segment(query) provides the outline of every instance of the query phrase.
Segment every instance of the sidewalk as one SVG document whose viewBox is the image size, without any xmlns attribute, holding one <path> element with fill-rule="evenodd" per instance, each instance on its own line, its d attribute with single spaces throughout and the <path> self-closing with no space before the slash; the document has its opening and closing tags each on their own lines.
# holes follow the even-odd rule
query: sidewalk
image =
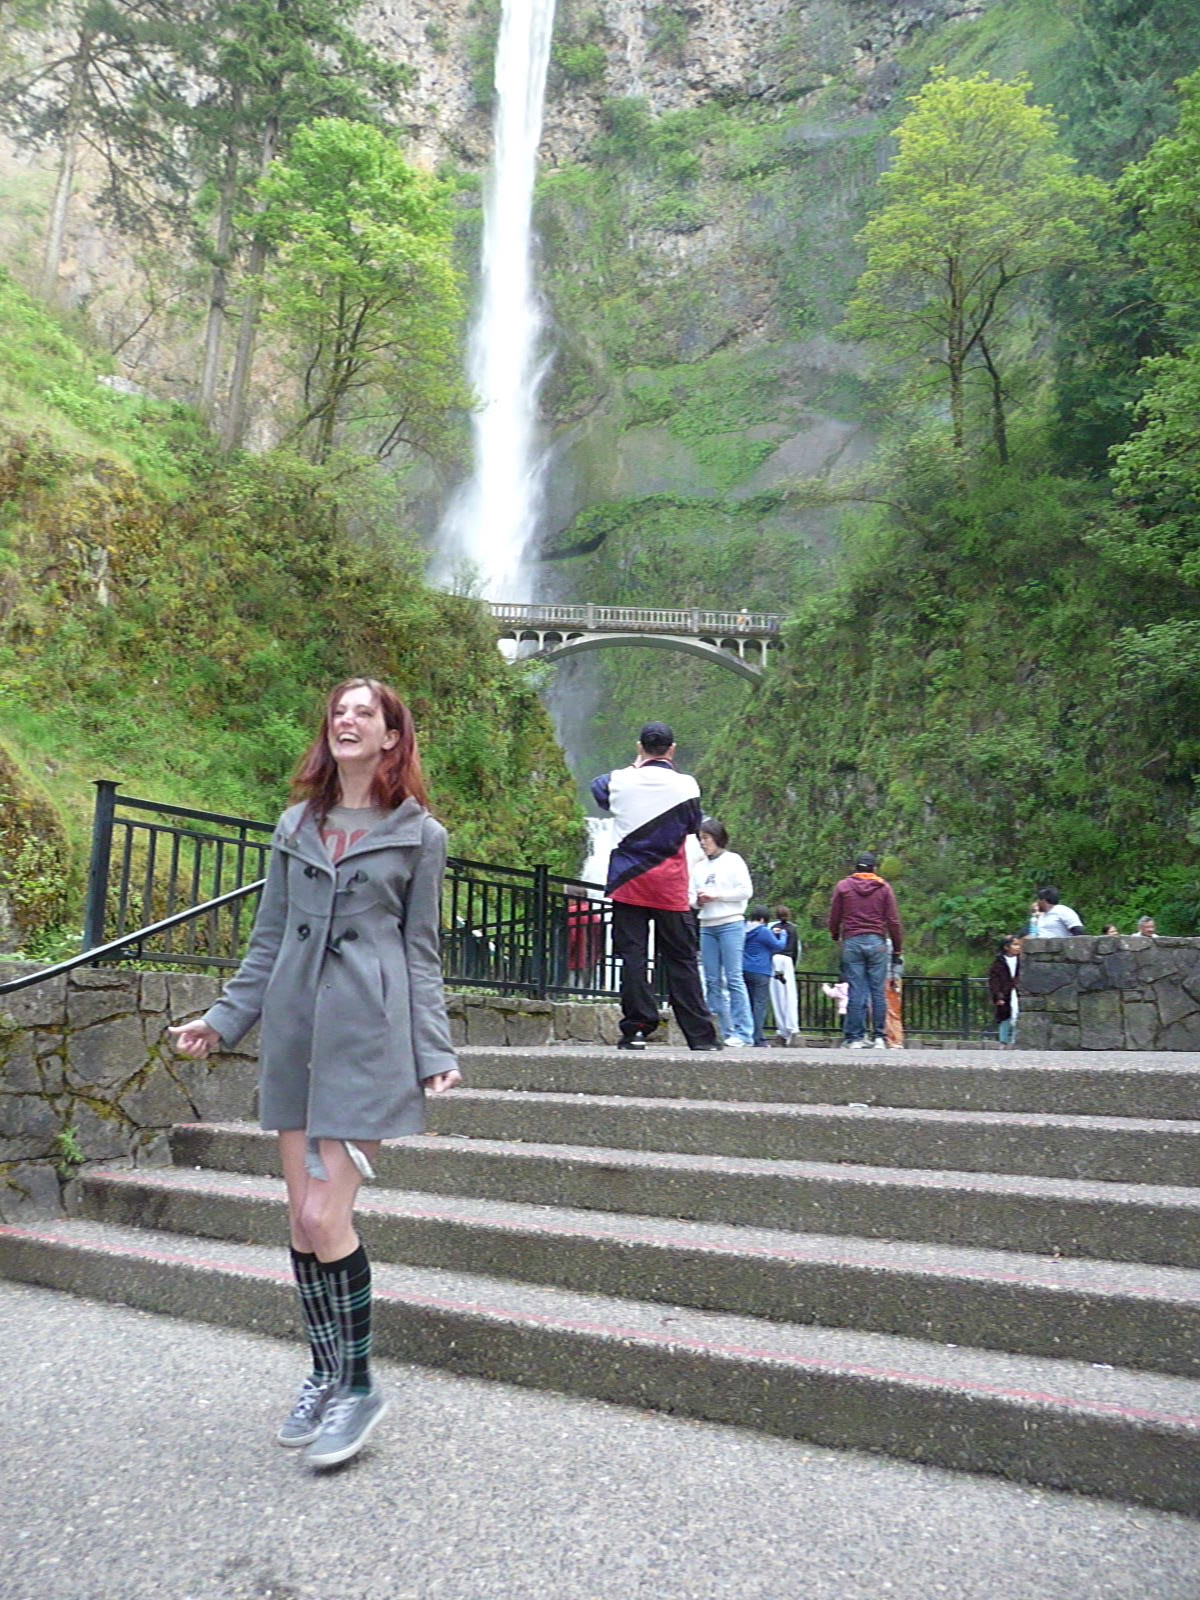
<svg viewBox="0 0 1200 1600">
<path fill-rule="evenodd" d="M 300 1349 L 280 1341 L 167 1319 L 0 1281 L 0 1343 L 10 1381 L 0 1415 L 0 1600 L 716 1600 L 1200 1600 L 1200 1522 L 1153 1511 L 928 1468 L 382 1362 L 377 1370 L 394 1404 L 359 1460 L 317 1476 L 272 1441 L 304 1366 Z"/>
</svg>

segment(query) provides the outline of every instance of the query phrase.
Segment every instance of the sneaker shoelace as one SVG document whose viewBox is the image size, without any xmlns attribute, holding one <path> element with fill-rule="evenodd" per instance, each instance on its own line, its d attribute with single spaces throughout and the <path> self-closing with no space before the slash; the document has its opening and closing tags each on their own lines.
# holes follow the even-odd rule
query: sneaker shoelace
<svg viewBox="0 0 1200 1600">
<path fill-rule="evenodd" d="M 353 1413 L 359 1401 L 365 1399 L 366 1395 L 349 1392 L 337 1396 L 330 1402 L 322 1418 L 323 1431 L 335 1432 L 346 1422 Z"/>
<path fill-rule="evenodd" d="M 291 1416 L 295 1421 L 306 1422 L 311 1418 L 327 1391 L 328 1386 L 314 1382 L 311 1377 L 305 1379 L 292 1410 Z"/>
</svg>

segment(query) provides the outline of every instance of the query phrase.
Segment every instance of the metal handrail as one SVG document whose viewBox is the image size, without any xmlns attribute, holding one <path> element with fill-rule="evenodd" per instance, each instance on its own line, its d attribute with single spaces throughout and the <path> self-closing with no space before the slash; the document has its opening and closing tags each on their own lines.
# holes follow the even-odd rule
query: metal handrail
<svg viewBox="0 0 1200 1600">
<path fill-rule="evenodd" d="M 266 880 L 262 878 L 250 884 L 241 886 L 213 899 L 116 939 L 88 949 L 45 969 L 0 983 L 0 995 L 14 992 L 52 978 L 84 965 L 95 965 L 122 950 L 144 942 L 150 938 L 261 890 Z"/>
</svg>

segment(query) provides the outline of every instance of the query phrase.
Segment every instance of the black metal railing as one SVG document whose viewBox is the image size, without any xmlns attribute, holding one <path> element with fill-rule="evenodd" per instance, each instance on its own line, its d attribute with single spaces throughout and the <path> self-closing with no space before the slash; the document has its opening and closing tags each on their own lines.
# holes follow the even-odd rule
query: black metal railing
<svg viewBox="0 0 1200 1600">
<path fill-rule="evenodd" d="M 152 924 L 167 923 L 151 949 L 136 952 L 176 966 L 219 970 L 236 968 L 257 909 L 258 893 L 224 898 L 229 891 L 241 890 L 265 876 L 273 825 L 265 823 L 120 795 L 113 780 L 97 780 L 82 948 L 88 951 Z M 205 916 L 174 923 L 174 913 L 202 902 L 217 903 Z"/>
<path fill-rule="evenodd" d="M 47 975 L 106 960 L 130 960 L 218 972 L 236 967 L 244 951 L 261 891 L 273 829 L 271 824 L 121 796 L 112 780 L 98 780 L 82 953 L 48 970 Z M 443 891 L 442 946 L 444 977 L 449 987 L 539 998 L 614 999 L 619 991 L 620 967 L 612 948 L 612 907 L 599 884 L 552 874 L 544 865 L 520 869 L 450 857 Z M 903 982 L 903 1017 L 906 1031 L 919 1037 L 972 1039 L 996 1032 L 984 979 L 912 977 Z M 835 981 L 832 974 L 800 970 L 796 973 L 800 1032 L 818 1035 L 837 1033 L 841 1026 L 835 1002 L 823 990 Z M 0 985 L 0 993 L 39 981 L 35 973 Z M 655 971 L 651 942 L 651 970 L 657 993 L 665 994 L 661 972 Z"/>
</svg>

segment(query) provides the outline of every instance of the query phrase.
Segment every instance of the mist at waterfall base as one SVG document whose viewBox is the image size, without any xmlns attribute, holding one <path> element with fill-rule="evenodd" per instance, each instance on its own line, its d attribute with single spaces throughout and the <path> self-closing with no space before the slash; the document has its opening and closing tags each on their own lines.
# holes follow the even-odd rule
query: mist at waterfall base
<svg viewBox="0 0 1200 1600">
<path fill-rule="evenodd" d="M 532 201 L 556 0 L 503 0 L 495 66 L 496 107 L 493 124 L 493 161 L 485 193 L 480 292 L 469 341 L 468 375 L 480 405 L 472 417 L 473 472 L 453 497 L 443 519 L 432 576 L 442 586 L 466 587 L 488 599 L 521 602 L 533 598 L 534 581 L 528 555 L 536 545 L 547 457 L 538 426 L 538 395 L 551 359 L 546 340 L 546 320 L 533 277 Z"/>
</svg>

